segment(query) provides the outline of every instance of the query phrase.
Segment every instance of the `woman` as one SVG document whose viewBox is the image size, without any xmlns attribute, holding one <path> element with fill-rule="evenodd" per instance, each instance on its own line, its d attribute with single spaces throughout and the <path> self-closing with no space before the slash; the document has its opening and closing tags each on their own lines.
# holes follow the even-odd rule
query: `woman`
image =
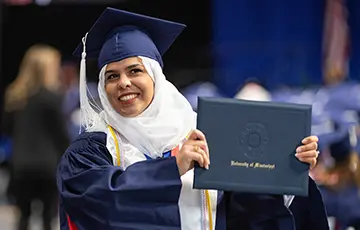
<svg viewBox="0 0 360 230">
<path fill-rule="evenodd" d="M 5 117 L 4 124 L 7 135 L 11 137 L 13 141 L 13 154 L 11 160 L 11 178 L 9 191 L 15 200 L 15 204 L 19 209 L 21 217 L 20 218 L 18 229 L 26 230 L 28 225 L 31 214 L 31 205 L 34 200 L 39 199 L 43 204 L 43 226 L 45 230 L 50 230 L 52 220 L 56 215 L 56 200 L 57 193 L 55 176 L 58 163 L 62 154 L 69 143 L 67 137 L 61 110 L 61 98 L 58 92 L 60 85 L 59 77 L 60 63 L 60 54 L 55 48 L 45 45 L 33 45 L 26 53 L 21 64 L 19 73 L 14 82 L 10 84 L 6 91 L 5 98 Z"/>
<path fill-rule="evenodd" d="M 83 46 L 79 46 L 74 54 L 82 56 L 80 83 L 81 106 L 86 129 L 68 149 L 61 160 L 58 173 L 58 187 L 61 194 L 61 229 L 120 229 L 124 230 L 147 229 L 193 229 L 197 230 L 208 229 L 214 230 L 237 229 L 264 229 L 283 230 L 300 229 L 327 229 L 326 217 L 318 190 L 311 180 L 309 198 L 296 197 L 292 202 L 293 210 L 287 208 L 292 199 L 286 199 L 286 207 L 282 196 L 256 195 L 192 189 L 194 160 L 202 167 L 209 167 L 209 152 L 204 134 L 196 129 L 196 115 L 188 102 L 165 77 L 162 71 L 163 63 L 161 57 L 182 30 L 184 25 L 109 8 L 107 8 L 83 40 Z M 99 77 L 98 91 L 101 101 L 101 108 L 90 103 L 87 97 L 85 74 L 85 55 L 98 59 Z M 303 140 L 304 145 L 299 148 L 298 158 L 302 161 L 314 165 L 316 161 L 317 137 L 308 137 Z M 295 223 L 291 211 L 294 213 Z"/>
</svg>

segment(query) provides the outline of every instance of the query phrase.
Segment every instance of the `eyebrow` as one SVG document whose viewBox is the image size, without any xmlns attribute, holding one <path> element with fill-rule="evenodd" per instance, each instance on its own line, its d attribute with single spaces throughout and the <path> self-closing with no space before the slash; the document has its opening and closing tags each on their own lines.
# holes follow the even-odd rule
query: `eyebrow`
<svg viewBox="0 0 360 230">
<path fill-rule="evenodd" d="M 143 66 L 140 64 L 133 64 L 126 67 L 127 70 L 140 66 Z"/>
<path fill-rule="evenodd" d="M 124 69 L 129 70 L 136 67 L 141 66 L 143 65 L 141 64 L 133 64 L 128 66 Z M 107 70 L 105 73 L 105 75 L 118 72 L 118 71 L 110 69 L 111 70 Z"/>
</svg>

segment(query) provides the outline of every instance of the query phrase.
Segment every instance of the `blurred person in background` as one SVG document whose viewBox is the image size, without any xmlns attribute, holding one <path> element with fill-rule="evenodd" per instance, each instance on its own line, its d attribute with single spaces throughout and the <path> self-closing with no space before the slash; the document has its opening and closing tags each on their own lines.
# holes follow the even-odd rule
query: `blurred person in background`
<svg viewBox="0 0 360 230">
<path fill-rule="evenodd" d="M 347 77 L 348 75 L 347 69 L 345 68 L 340 68 L 330 67 L 326 65 L 325 64 L 324 73 L 324 82 L 326 86 L 331 86 L 340 84 L 348 79 Z"/>
<path fill-rule="evenodd" d="M 59 77 L 61 57 L 59 51 L 50 46 L 37 44 L 28 49 L 24 56 L 16 79 L 10 84 L 6 90 L 4 107 L 5 111 L 4 118 L 4 128 L 13 141 L 13 154 L 11 158 L 11 176 L 9 190 L 9 194 L 13 199 L 20 212 L 20 218 L 17 230 L 28 230 L 28 225 L 31 214 L 31 205 L 33 201 L 37 199 L 41 201 L 43 205 L 43 211 L 42 213 L 44 230 L 50 230 L 52 220 L 56 215 L 56 207 L 57 195 L 55 175 L 57 165 L 62 154 L 68 144 L 68 140 L 61 108 L 61 97 L 59 92 L 61 85 Z"/>
<path fill-rule="evenodd" d="M 181 93 L 182 93 L 187 100 L 188 100 L 194 111 L 198 111 L 197 110 L 198 97 L 215 97 L 220 98 L 224 97 L 219 90 L 217 86 L 210 82 L 197 82 L 190 85 L 183 89 Z"/>
<path fill-rule="evenodd" d="M 62 86 L 64 91 L 67 91 L 73 88 L 74 88 L 78 89 L 79 77 L 79 71 L 78 62 L 77 60 L 69 59 L 64 59 L 61 65 L 61 70 L 60 76 L 61 74 L 60 80 L 61 78 Z"/>
<path fill-rule="evenodd" d="M 61 79 L 63 83 L 63 94 L 64 92 L 63 108 L 62 109 L 65 117 L 67 129 L 70 140 L 74 140 L 79 133 L 80 127 L 80 115 L 79 82 L 79 68 L 77 63 L 73 60 L 66 60 L 62 63 L 61 70 Z"/>
<path fill-rule="evenodd" d="M 63 111 L 66 121 L 67 128 L 70 141 L 74 141 L 79 134 L 81 126 L 80 113 L 80 107 L 79 84 L 79 67 L 78 62 L 72 59 L 63 61 L 61 68 L 61 79 L 63 83 L 64 100 L 63 101 Z M 94 100 L 94 103 L 99 104 L 99 98 L 97 92 L 97 84 L 92 82 L 88 82 L 88 86 L 90 93 Z"/>
<path fill-rule="evenodd" d="M 328 146 L 321 151 L 321 156 L 317 166 L 311 172 L 313 178 L 320 186 L 327 212 L 329 217 L 335 218 L 336 228 L 334 229 L 345 230 L 349 227 L 352 227 L 353 229 L 360 230 L 360 164 L 359 155 L 354 148 L 356 145 L 356 137 L 354 132 L 345 132 L 339 129 L 338 132 L 333 134 L 330 136 Z"/>
<path fill-rule="evenodd" d="M 235 96 L 236 99 L 248 100 L 257 101 L 271 101 L 271 94 L 262 86 L 258 80 L 254 78 L 251 78 L 246 81 L 245 82 L 238 92 Z"/>
</svg>

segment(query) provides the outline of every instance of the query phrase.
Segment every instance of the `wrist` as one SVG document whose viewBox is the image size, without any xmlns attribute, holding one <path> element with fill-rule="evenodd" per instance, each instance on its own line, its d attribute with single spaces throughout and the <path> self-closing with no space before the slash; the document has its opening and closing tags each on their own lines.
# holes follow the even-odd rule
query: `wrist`
<svg viewBox="0 0 360 230">
<path fill-rule="evenodd" d="M 180 177 L 186 173 L 187 172 L 183 172 L 185 171 L 180 167 L 180 161 L 179 157 L 175 156 L 176 162 L 176 163 Z"/>
</svg>

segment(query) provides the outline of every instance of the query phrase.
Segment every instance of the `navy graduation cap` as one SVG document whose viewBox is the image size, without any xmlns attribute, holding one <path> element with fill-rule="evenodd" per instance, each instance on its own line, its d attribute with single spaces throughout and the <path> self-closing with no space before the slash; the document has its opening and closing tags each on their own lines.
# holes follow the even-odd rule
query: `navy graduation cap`
<svg viewBox="0 0 360 230">
<path fill-rule="evenodd" d="M 329 152 L 331 156 L 335 161 L 336 162 L 340 162 L 338 163 L 345 161 L 352 151 L 352 147 L 350 143 L 350 137 L 348 133 L 344 134 L 346 135 L 343 135 L 338 139 L 329 145 Z"/>
<path fill-rule="evenodd" d="M 340 163 L 345 161 L 348 157 L 354 150 L 357 144 L 357 139 L 354 127 L 350 127 L 350 128 L 346 127 L 346 129 L 339 130 L 335 133 L 334 133 L 332 137 L 328 139 L 328 148 L 330 156 L 335 160 L 333 161 Z"/>
<path fill-rule="evenodd" d="M 86 57 L 93 59 L 98 59 L 98 64 L 99 70 L 108 63 L 118 61 L 128 57 L 143 56 L 156 60 L 163 67 L 162 55 L 166 52 L 173 42 L 186 26 L 182 24 L 151 17 L 111 8 L 106 8 L 84 38 L 82 43 L 79 44 L 73 54 L 79 57 L 84 56 L 86 51 Z"/>
</svg>

